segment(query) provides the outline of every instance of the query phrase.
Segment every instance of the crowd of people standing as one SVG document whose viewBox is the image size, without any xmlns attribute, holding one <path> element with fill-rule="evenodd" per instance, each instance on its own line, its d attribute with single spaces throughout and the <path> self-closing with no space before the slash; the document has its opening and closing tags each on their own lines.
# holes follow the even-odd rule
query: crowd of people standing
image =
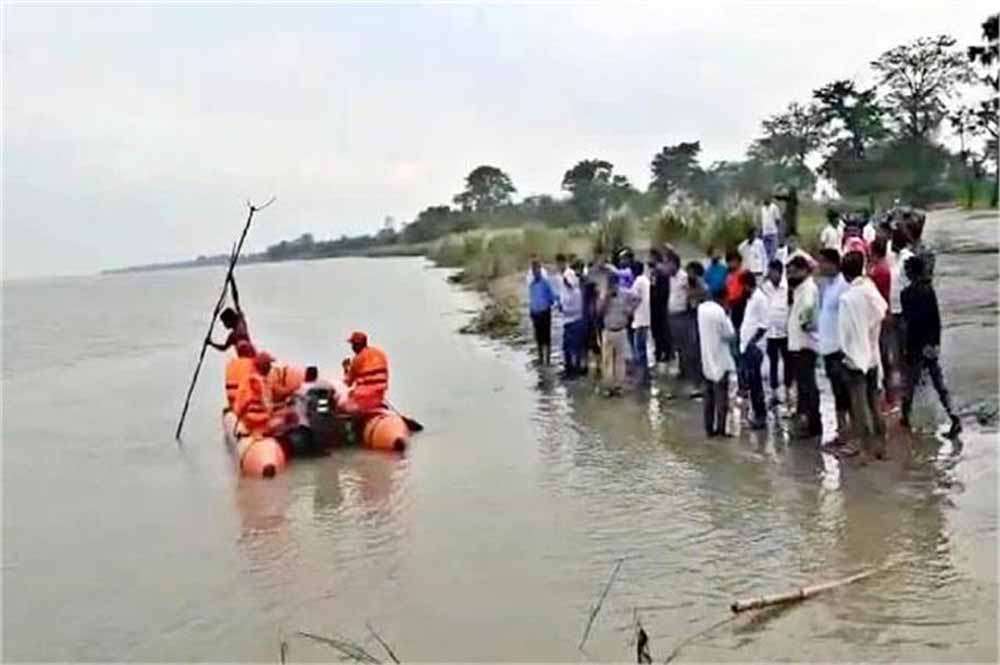
<svg viewBox="0 0 1000 665">
<path fill-rule="evenodd" d="M 797 236 L 784 227 L 777 205 L 766 199 L 761 206 L 758 223 L 748 230 L 744 242 L 725 251 L 710 246 L 706 260 L 683 261 L 674 246 L 652 247 L 642 262 L 629 247 L 589 262 L 559 254 L 552 275 L 534 258 L 528 274 L 529 306 L 540 364 L 551 364 L 552 311 L 561 311 L 563 376 L 568 379 L 596 372 L 607 396 L 621 395 L 627 385 L 648 386 L 657 366 L 675 375 L 674 393 L 703 401 L 705 430 L 707 437 L 735 435 L 743 418 L 751 429 L 766 429 L 769 413 L 788 415 L 792 437 L 820 439 L 825 450 L 844 456 L 860 454 L 880 460 L 885 456 L 885 416 L 899 410 L 901 426 L 909 428 L 914 391 L 926 370 L 951 421 L 950 436 L 962 431 L 939 367 L 941 318 L 933 285 L 934 253 L 922 240 L 926 215 L 909 208 L 895 208 L 880 215 L 829 213 L 814 256 L 800 247 Z M 836 416 L 834 428 L 823 429 L 817 366 L 829 384 Z M 739 411 L 744 400 L 750 405 L 743 417 Z"/>
</svg>

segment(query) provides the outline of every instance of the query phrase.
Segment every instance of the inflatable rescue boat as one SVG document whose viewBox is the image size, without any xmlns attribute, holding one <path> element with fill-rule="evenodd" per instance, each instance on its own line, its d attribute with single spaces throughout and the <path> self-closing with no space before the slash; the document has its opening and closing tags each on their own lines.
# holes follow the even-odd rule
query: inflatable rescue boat
<svg viewBox="0 0 1000 665">
<path fill-rule="evenodd" d="M 267 478 L 275 476 L 287 466 L 288 456 L 286 450 L 278 440 L 272 437 L 262 437 L 249 434 L 234 412 L 227 409 L 222 415 L 222 424 L 226 445 L 235 456 L 241 475 Z"/>
<path fill-rule="evenodd" d="M 403 416 L 386 406 L 361 414 L 347 413 L 337 410 L 332 393 L 324 388 L 313 388 L 300 398 L 305 400 L 305 422 L 298 422 L 276 437 L 252 436 L 231 410 L 223 411 L 222 422 L 226 444 L 234 456 L 242 475 L 253 477 L 273 477 L 282 471 L 291 459 L 298 457 L 313 457 L 327 455 L 334 448 L 356 446 L 382 451 L 403 452 L 410 446 L 411 427 Z"/>
</svg>

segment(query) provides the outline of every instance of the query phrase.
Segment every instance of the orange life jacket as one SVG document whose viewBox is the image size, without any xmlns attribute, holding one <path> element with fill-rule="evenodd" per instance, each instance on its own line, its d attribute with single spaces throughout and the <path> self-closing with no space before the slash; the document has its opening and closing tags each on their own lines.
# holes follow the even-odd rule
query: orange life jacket
<svg viewBox="0 0 1000 665">
<path fill-rule="evenodd" d="M 238 390 L 234 408 L 236 414 L 252 434 L 266 434 L 271 418 L 272 405 L 271 398 L 271 392 L 266 378 L 256 372 L 252 372 L 245 377 Z"/>
<path fill-rule="evenodd" d="M 274 403 L 279 404 L 284 402 L 298 390 L 305 381 L 305 367 L 281 365 L 274 364 L 268 376 L 268 382 Z"/>
<path fill-rule="evenodd" d="M 254 359 L 251 357 L 234 357 L 227 363 L 225 373 L 225 389 L 228 406 L 231 410 L 234 406 L 239 388 L 247 376 L 254 372 Z"/>
<path fill-rule="evenodd" d="M 350 397 L 361 409 L 369 409 L 381 407 L 388 389 L 389 373 L 388 359 L 383 351 L 377 347 L 367 346 L 353 358 L 345 380 L 350 387 Z"/>
</svg>

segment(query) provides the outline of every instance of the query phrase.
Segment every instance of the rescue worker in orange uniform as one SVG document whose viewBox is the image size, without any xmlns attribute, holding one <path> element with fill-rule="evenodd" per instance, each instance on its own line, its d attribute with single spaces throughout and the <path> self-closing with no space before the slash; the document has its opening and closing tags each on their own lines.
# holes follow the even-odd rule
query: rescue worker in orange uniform
<svg viewBox="0 0 1000 665">
<path fill-rule="evenodd" d="M 272 356 L 265 351 L 261 351 L 255 356 L 253 370 L 244 378 L 238 390 L 234 406 L 235 411 L 240 422 L 249 434 L 254 437 L 263 437 L 269 435 L 272 415 L 272 403 L 271 392 L 267 377 L 270 371 L 273 360 Z"/>
<path fill-rule="evenodd" d="M 362 332 L 353 332 L 348 340 L 356 356 L 344 360 L 345 378 L 349 391 L 346 410 L 356 412 L 369 412 L 383 407 L 389 383 L 389 366 L 386 354 L 379 348 L 368 345 L 367 335 Z"/>
<path fill-rule="evenodd" d="M 306 369 L 302 366 L 273 363 L 267 375 L 267 382 L 270 390 L 272 402 L 272 433 L 279 436 L 294 428 L 298 423 L 293 405 L 293 398 L 305 379 Z"/>
<path fill-rule="evenodd" d="M 268 380 L 272 393 L 272 397 L 276 405 L 285 403 L 304 384 L 307 368 L 295 365 L 287 365 L 283 363 L 273 363 L 268 375 Z"/>
<path fill-rule="evenodd" d="M 253 373 L 256 353 L 249 341 L 241 340 L 236 345 L 236 356 L 227 362 L 225 373 L 225 389 L 227 400 L 227 408 L 231 410 L 234 406 L 240 386 L 249 375 Z"/>
</svg>

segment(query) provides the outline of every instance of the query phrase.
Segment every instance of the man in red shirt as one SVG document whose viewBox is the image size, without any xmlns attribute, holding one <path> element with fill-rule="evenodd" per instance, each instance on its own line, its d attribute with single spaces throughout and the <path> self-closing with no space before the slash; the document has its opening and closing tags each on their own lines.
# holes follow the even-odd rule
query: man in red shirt
<svg viewBox="0 0 1000 665">
<path fill-rule="evenodd" d="M 743 316 L 745 311 L 747 298 L 742 276 L 747 271 L 743 266 L 742 255 L 737 251 L 731 250 L 726 253 L 726 259 L 728 270 L 725 282 L 725 304 L 730 313 L 734 326 L 737 331 L 742 324 Z"/>
<path fill-rule="evenodd" d="M 893 386 L 890 378 L 896 366 L 899 352 L 898 342 L 893 325 L 892 317 L 886 316 L 883 320 L 879 338 L 879 348 L 884 380 L 883 379 L 885 407 L 890 408 L 895 401 L 895 396 L 892 390 Z M 891 282 L 892 278 L 889 264 L 887 258 L 887 241 L 885 237 L 880 235 L 871 243 L 870 260 L 867 273 L 886 303 L 890 303 Z"/>
<path fill-rule="evenodd" d="M 888 304 L 890 299 L 891 275 L 891 271 L 886 257 L 887 253 L 887 243 L 885 237 L 878 237 L 871 243 L 870 262 L 868 269 L 868 276 L 875 284 L 878 290 Z"/>
</svg>

